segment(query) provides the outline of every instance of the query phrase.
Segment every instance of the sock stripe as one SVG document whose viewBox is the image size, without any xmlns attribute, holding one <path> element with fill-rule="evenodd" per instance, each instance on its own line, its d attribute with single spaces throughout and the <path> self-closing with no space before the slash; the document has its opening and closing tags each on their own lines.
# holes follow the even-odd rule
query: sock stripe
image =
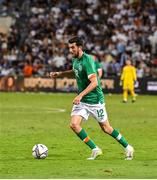
<svg viewBox="0 0 157 180">
<path fill-rule="evenodd" d="M 77 135 L 78 135 L 80 139 L 90 147 L 90 149 L 92 149 L 96 148 L 96 144 L 91 140 L 83 128 Z"/>
<path fill-rule="evenodd" d="M 122 136 L 119 132 L 119 135 L 115 138 L 119 141 L 122 137 Z"/>
<path fill-rule="evenodd" d="M 111 136 L 117 140 L 123 147 L 127 147 L 128 143 L 122 135 L 121 135 L 115 128 L 111 134 Z"/>
<path fill-rule="evenodd" d="M 87 136 L 83 141 L 86 143 L 91 139 Z"/>
</svg>

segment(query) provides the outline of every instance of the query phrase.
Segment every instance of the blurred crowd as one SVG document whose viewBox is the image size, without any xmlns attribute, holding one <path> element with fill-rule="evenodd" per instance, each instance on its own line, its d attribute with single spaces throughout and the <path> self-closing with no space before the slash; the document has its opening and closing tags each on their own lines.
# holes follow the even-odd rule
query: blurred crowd
<svg viewBox="0 0 157 180">
<path fill-rule="evenodd" d="M 103 77 L 110 76 L 119 76 L 127 58 L 131 57 L 132 63 L 136 66 L 137 72 L 137 77 L 157 77 L 157 0 L 81 0 L 27 0 L 23 1 L 19 0 L 0 0 L 0 16 L 3 17 L 11 16 L 14 20 L 15 23 L 10 27 L 8 34 L 0 33 L 0 76 L 15 75 L 23 75 L 27 77 L 34 76 L 48 76 L 49 72 L 52 71 L 66 70 L 71 69 L 71 56 L 68 51 L 67 44 L 67 40 L 73 36 L 77 35 L 81 37 L 85 40 L 85 51 L 96 55 L 103 68 Z"/>
</svg>

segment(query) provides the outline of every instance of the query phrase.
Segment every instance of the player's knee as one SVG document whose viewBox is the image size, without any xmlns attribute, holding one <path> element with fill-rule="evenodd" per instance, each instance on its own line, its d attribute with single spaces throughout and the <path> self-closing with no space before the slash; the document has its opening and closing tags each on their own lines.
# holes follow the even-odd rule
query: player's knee
<svg viewBox="0 0 157 180">
<path fill-rule="evenodd" d="M 75 131 L 79 128 L 79 125 L 77 123 L 73 122 L 70 123 L 70 128 Z"/>
<path fill-rule="evenodd" d="M 102 129 L 105 133 L 110 134 L 112 133 L 113 129 L 110 125 L 105 125 L 101 126 Z"/>
</svg>

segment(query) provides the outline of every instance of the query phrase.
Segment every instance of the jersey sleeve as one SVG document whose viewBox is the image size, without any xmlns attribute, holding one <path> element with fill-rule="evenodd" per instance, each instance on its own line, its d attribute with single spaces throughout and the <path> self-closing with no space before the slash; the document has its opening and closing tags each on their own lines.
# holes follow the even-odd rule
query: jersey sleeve
<svg viewBox="0 0 157 180">
<path fill-rule="evenodd" d="M 96 69 L 102 69 L 102 65 L 97 61 L 95 61 Z"/>
<path fill-rule="evenodd" d="M 88 77 L 93 74 L 96 74 L 96 69 L 94 61 L 92 58 L 93 57 L 88 56 L 84 65 L 86 72 Z"/>
</svg>

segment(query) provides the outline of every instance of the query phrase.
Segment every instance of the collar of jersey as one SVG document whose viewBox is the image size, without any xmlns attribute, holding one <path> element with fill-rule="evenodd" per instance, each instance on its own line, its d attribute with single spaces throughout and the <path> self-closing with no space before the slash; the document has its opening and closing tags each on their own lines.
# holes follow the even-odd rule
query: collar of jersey
<svg viewBox="0 0 157 180">
<path fill-rule="evenodd" d="M 82 58 L 75 58 L 79 61 L 81 61 L 85 53 L 84 51 L 81 57 Z"/>
</svg>

